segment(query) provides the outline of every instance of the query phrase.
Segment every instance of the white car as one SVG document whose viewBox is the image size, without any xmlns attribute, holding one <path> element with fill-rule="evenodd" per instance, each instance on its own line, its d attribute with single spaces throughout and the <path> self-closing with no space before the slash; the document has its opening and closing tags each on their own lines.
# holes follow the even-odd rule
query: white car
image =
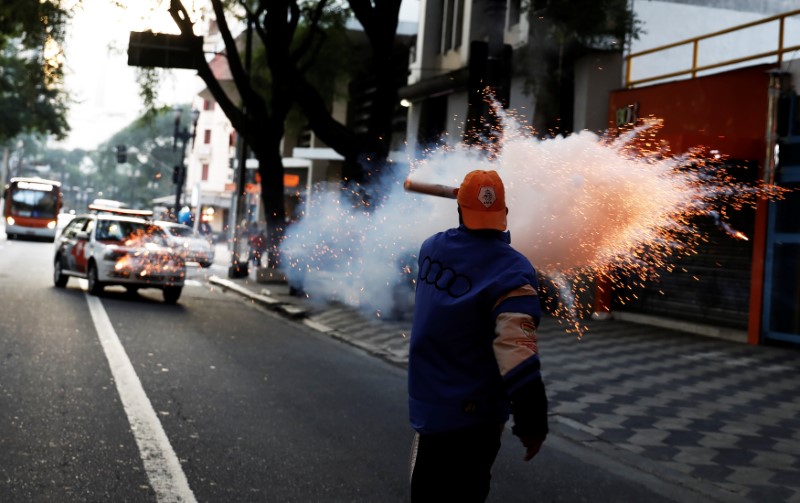
<svg viewBox="0 0 800 503">
<path fill-rule="evenodd" d="M 141 288 L 155 288 L 162 289 L 165 303 L 173 304 L 177 302 L 181 294 L 186 275 L 185 261 L 181 253 L 171 247 L 163 230 L 147 219 L 136 216 L 136 210 L 118 210 L 123 213 L 94 213 L 79 215 L 69 222 L 56 239 L 54 262 L 54 282 L 56 287 L 64 288 L 71 276 L 88 279 L 89 294 L 99 295 L 107 285 L 121 285 L 132 293 Z"/>
<path fill-rule="evenodd" d="M 215 247 L 211 238 L 200 234 L 187 225 L 168 221 L 155 221 L 154 223 L 163 229 L 167 234 L 171 245 L 180 251 L 187 262 L 195 262 L 205 268 L 210 267 L 214 260 L 215 254 Z"/>
</svg>

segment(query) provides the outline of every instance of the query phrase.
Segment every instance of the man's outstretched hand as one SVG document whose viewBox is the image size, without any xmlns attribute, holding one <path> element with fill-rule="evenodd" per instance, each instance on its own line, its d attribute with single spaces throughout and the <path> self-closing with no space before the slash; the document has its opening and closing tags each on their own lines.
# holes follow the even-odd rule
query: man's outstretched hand
<svg viewBox="0 0 800 503">
<path fill-rule="evenodd" d="M 539 451 L 545 439 L 545 436 L 525 436 L 520 438 L 520 440 L 526 449 L 526 453 L 524 457 L 524 461 L 530 461 Z"/>
</svg>

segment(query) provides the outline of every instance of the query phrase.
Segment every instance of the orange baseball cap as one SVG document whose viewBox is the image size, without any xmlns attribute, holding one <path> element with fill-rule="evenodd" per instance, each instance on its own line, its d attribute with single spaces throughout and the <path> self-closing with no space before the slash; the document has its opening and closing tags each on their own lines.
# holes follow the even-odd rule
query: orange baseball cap
<svg viewBox="0 0 800 503">
<path fill-rule="evenodd" d="M 505 192 L 503 183 L 496 171 L 475 170 L 468 173 L 465 177 L 458 191 L 457 201 L 461 210 L 462 220 L 465 226 L 470 229 L 490 229 L 505 231 L 507 227 L 507 210 L 505 202 Z"/>
</svg>

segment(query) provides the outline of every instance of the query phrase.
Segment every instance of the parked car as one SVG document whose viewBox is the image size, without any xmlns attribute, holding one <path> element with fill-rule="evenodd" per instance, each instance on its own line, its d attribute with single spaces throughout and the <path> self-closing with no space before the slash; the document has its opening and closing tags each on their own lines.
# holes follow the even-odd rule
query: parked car
<svg viewBox="0 0 800 503">
<path fill-rule="evenodd" d="M 141 288 L 161 288 L 166 303 L 175 304 L 180 297 L 186 276 L 185 260 L 180 252 L 170 247 L 166 233 L 157 225 L 145 218 L 148 213 L 134 210 L 110 209 L 77 216 L 66 225 L 56 239 L 53 276 L 55 286 L 62 288 L 66 286 L 70 277 L 87 278 L 89 294 L 99 295 L 107 285 L 122 285 L 131 293 Z"/>
<path fill-rule="evenodd" d="M 182 253 L 185 261 L 198 263 L 202 267 L 207 268 L 213 263 L 215 255 L 215 247 L 210 236 L 205 236 L 195 231 L 190 227 L 186 225 L 167 221 L 155 221 L 154 223 L 160 227 L 167 233 L 170 244 Z"/>
</svg>

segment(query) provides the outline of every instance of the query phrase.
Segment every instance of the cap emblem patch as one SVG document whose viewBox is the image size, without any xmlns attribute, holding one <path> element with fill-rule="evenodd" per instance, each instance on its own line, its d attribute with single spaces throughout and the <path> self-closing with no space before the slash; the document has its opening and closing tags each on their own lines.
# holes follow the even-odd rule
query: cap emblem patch
<svg viewBox="0 0 800 503">
<path fill-rule="evenodd" d="M 496 196 L 494 188 L 490 186 L 482 186 L 479 191 L 478 196 L 479 201 L 487 208 L 492 206 L 496 200 Z"/>
</svg>

